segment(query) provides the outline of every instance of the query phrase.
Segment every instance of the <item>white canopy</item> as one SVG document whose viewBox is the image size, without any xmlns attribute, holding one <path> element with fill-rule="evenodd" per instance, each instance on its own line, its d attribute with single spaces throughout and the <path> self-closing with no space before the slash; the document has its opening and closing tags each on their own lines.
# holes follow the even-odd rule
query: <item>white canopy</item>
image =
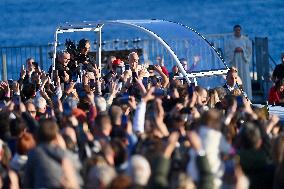
<svg viewBox="0 0 284 189">
<path fill-rule="evenodd" d="M 129 27 L 140 31 L 150 36 L 159 42 L 168 52 L 171 56 L 183 75 L 186 76 L 188 83 L 191 78 L 198 78 L 199 82 L 203 83 L 209 79 L 204 79 L 204 76 L 215 76 L 227 74 L 228 68 L 224 61 L 216 50 L 204 37 L 194 30 L 184 25 L 178 23 L 162 20 L 110 20 L 108 21 L 85 21 L 78 23 L 66 23 L 58 27 L 55 34 L 53 67 L 55 63 L 57 40 L 58 34 L 69 32 L 81 32 L 85 31 L 92 32 L 92 31 L 97 33 L 97 61 L 100 67 L 101 63 L 101 32 L 104 25 L 116 25 L 124 27 Z M 190 69 L 190 72 L 186 72 L 179 59 L 187 57 Z M 184 40 L 184 45 L 177 45 L 175 40 Z M 220 86 L 220 77 L 216 81 L 216 77 L 214 83 L 218 82 Z"/>
</svg>

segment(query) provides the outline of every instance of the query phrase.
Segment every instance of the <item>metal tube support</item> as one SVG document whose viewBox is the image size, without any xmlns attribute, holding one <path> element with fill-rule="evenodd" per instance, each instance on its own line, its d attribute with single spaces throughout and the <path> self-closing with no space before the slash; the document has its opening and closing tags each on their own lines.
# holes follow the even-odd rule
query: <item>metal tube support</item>
<svg viewBox="0 0 284 189">
<path fill-rule="evenodd" d="M 161 44 L 165 47 L 165 48 L 170 54 L 176 63 L 176 64 L 181 72 L 182 74 L 185 78 L 188 84 L 192 83 L 191 82 L 191 81 L 187 75 L 188 75 L 180 62 L 177 56 L 174 52 L 169 46 L 163 39 L 153 32 L 143 27 L 132 24 L 120 23 L 121 24 L 127 25 L 135 28 L 139 28 L 145 32 L 146 33 L 153 37 L 155 39 Z"/>
<path fill-rule="evenodd" d="M 40 68 L 43 69 L 43 55 L 42 46 L 40 46 L 39 49 L 40 63 L 39 61 L 40 65 Z"/>
<path fill-rule="evenodd" d="M 53 80 L 53 70 L 55 70 L 56 55 L 57 45 L 58 35 L 57 37 L 58 33 L 59 30 L 57 29 L 55 33 L 54 40 L 54 45 L 53 56 L 52 65 L 51 80 Z"/>
<path fill-rule="evenodd" d="M 6 81 L 7 79 L 7 58 L 5 53 L 3 53 L 2 56 L 2 81 Z"/>
<path fill-rule="evenodd" d="M 102 36 L 101 35 L 102 26 L 100 26 L 98 31 L 97 32 L 97 48 L 96 57 L 96 61 L 100 70 L 101 70 L 101 48 L 102 50 L 101 40 Z"/>
</svg>

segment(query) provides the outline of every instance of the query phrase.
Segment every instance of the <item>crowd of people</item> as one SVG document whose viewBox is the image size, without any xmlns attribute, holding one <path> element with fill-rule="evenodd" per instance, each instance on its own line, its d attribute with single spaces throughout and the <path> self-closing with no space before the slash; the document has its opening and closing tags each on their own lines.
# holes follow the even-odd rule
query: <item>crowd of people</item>
<svg viewBox="0 0 284 189">
<path fill-rule="evenodd" d="M 0 83 L 0 188 L 54 188 L 143 189 L 189 189 L 193 188 L 208 189 L 223 188 L 221 189 L 270 188 L 278 189 L 284 187 L 284 135 L 277 116 L 268 115 L 266 109 L 253 107 L 248 98 L 244 96 L 238 71 L 233 67 L 227 72 L 226 81 L 217 88 L 207 89 L 186 82 L 176 78 L 180 75 L 178 67 L 174 66 L 170 73 L 164 65 L 162 57 L 157 58 L 158 64 L 146 67 L 139 63 L 139 55 L 135 52 L 130 53 L 127 62 L 123 62 L 119 57 L 110 56 L 106 65 L 101 71 L 97 66 L 95 61 L 89 56 L 90 42 L 83 38 L 76 49 L 67 47 L 65 51 L 59 53 L 56 60 L 55 69 L 51 67 L 48 74 L 42 71 L 33 58 L 29 58 L 23 67 L 18 81 Z"/>
</svg>

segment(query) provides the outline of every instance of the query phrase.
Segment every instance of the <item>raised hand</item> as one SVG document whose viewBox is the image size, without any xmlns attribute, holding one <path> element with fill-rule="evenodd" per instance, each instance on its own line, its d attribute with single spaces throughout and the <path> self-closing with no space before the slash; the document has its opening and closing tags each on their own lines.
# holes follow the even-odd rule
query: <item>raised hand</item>
<svg viewBox="0 0 284 189">
<path fill-rule="evenodd" d="M 110 94 L 114 96 L 118 93 L 117 83 L 115 82 L 110 82 Z"/>
<path fill-rule="evenodd" d="M 154 99 L 155 97 L 153 94 L 153 93 L 155 89 L 153 86 L 151 89 L 150 87 L 150 89 L 142 99 L 143 101 L 147 103 L 149 101 Z"/>
<path fill-rule="evenodd" d="M 69 82 L 70 77 L 69 76 L 65 70 L 64 72 L 64 79 L 63 77 L 64 82 Z"/>
<path fill-rule="evenodd" d="M 66 89 L 65 91 L 67 95 L 68 94 L 75 92 L 74 91 L 74 87 L 76 83 L 74 82 L 70 82 L 70 83 Z"/>
<path fill-rule="evenodd" d="M 198 134 L 194 131 L 187 131 L 187 136 L 190 142 L 190 143 L 194 150 L 198 152 L 198 151 L 202 150 L 202 143 L 200 138 Z"/>
<path fill-rule="evenodd" d="M 10 97 L 10 91 L 11 93 L 8 82 L 1 81 L 3 82 L 0 83 L 0 89 L 1 87 L 4 91 L 6 95 L 6 97 Z"/>
<path fill-rule="evenodd" d="M 21 78 L 24 79 L 26 75 L 26 71 L 24 65 L 22 65 L 21 72 Z"/>
<path fill-rule="evenodd" d="M 176 146 L 177 142 L 179 138 L 179 133 L 177 132 L 172 132 L 169 137 L 168 139 L 168 143 L 164 151 L 164 155 L 166 158 L 170 158 Z"/>
<path fill-rule="evenodd" d="M 95 96 L 93 92 L 94 91 L 91 91 L 87 94 L 88 100 L 92 103 L 90 104 L 95 105 L 95 101 L 94 98 L 95 100 Z"/>
<path fill-rule="evenodd" d="M 94 73 L 96 78 L 100 78 L 101 76 L 101 70 L 96 66 L 98 65 L 94 65 Z"/>
<path fill-rule="evenodd" d="M 16 81 L 14 81 L 12 87 L 14 94 L 20 94 L 20 86 L 18 82 Z"/>
<path fill-rule="evenodd" d="M 155 70 L 158 72 L 162 72 L 162 70 L 161 66 L 157 65 L 154 65 Z"/>
<path fill-rule="evenodd" d="M 49 97 L 45 90 L 44 86 L 43 88 L 40 89 L 40 92 L 41 96 L 45 99 L 49 99 Z"/>
</svg>

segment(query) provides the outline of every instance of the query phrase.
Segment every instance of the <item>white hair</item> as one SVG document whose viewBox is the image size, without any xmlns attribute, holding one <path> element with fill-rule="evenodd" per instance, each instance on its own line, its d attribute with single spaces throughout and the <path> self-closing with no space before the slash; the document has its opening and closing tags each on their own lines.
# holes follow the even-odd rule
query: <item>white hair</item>
<svg viewBox="0 0 284 189">
<path fill-rule="evenodd" d="M 107 104 L 105 98 L 101 97 L 96 97 L 95 100 L 96 107 L 98 111 L 99 112 L 103 112 L 107 110 Z"/>
<path fill-rule="evenodd" d="M 128 55 L 128 59 L 129 61 L 130 57 L 134 55 L 134 54 L 138 54 L 136 52 L 132 52 Z"/>
<path fill-rule="evenodd" d="M 41 109 L 45 108 L 47 104 L 45 99 L 42 97 L 38 97 L 36 98 L 34 103 L 35 103 L 36 108 Z"/>
<path fill-rule="evenodd" d="M 133 155 L 130 160 L 128 166 L 126 173 L 132 179 L 133 183 L 134 183 L 141 186 L 146 186 L 150 177 L 151 173 L 151 170 L 150 165 L 146 158 L 140 155 Z"/>
<path fill-rule="evenodd" d="M 99 188 L 100 185 L 103 185 L 103 187 L 107 187 L 112 181 L 116 176 L 116 172 L 114 168 L 108 165 L 98 165 L 100 166 L 96 166 L 92 167 L 88 174 L 87 179 L 86 188 L 90 189 Z"/>
</svg>

